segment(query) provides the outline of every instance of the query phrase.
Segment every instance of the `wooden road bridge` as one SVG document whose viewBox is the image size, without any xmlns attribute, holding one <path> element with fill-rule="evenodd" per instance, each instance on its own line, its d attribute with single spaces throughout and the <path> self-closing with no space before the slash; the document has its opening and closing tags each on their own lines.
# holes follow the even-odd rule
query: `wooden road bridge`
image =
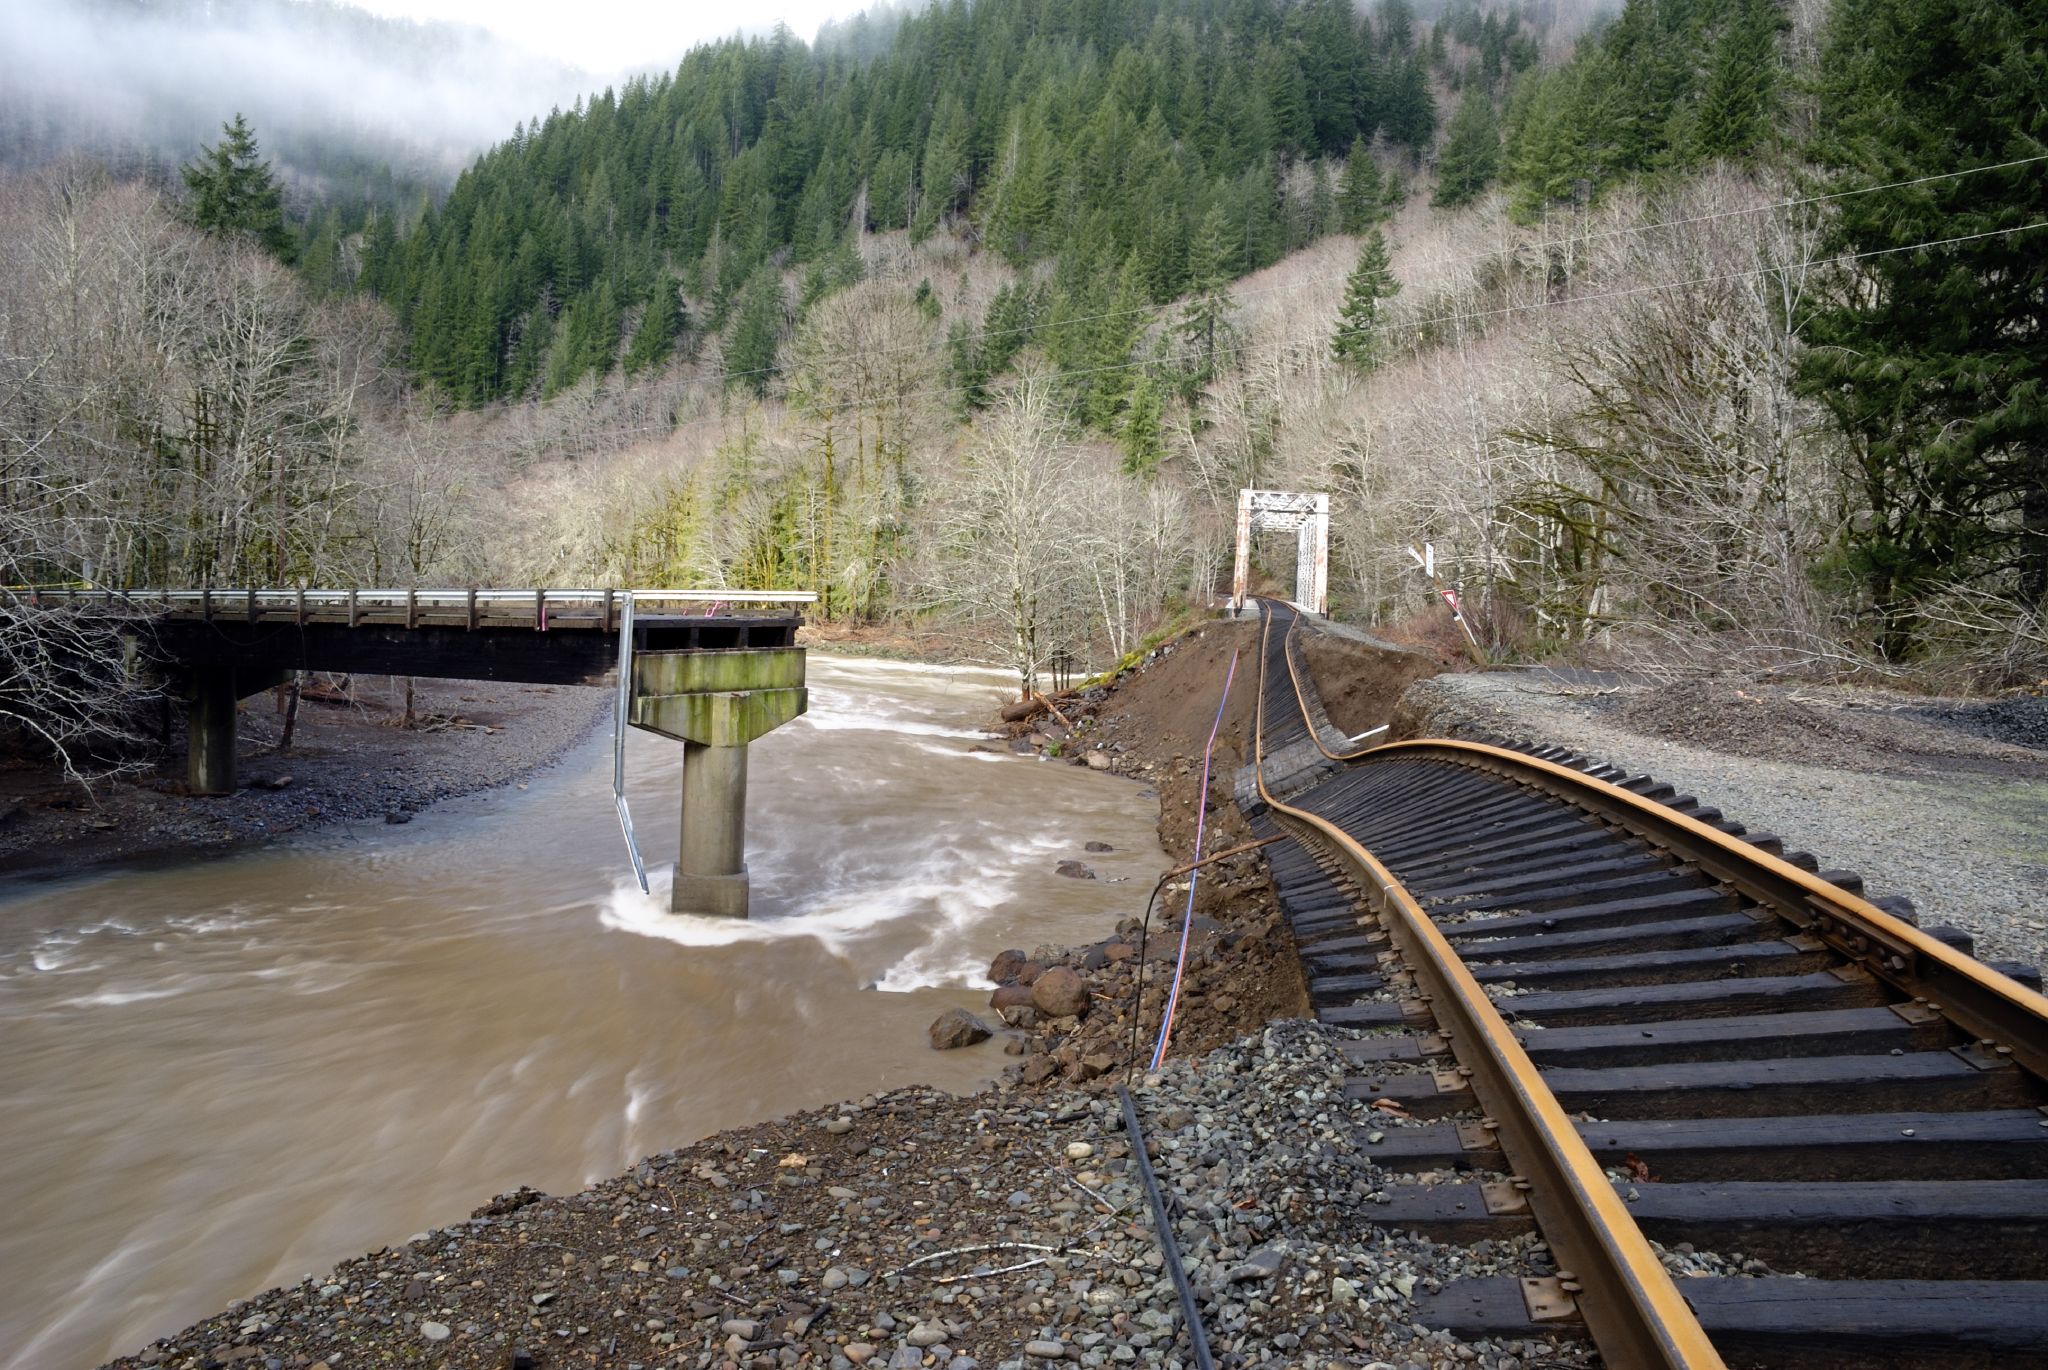
<svg viewBox="0 0 2048 1370">
<path fill-rule="evenodd" d="M 166 688 L 185 705 L 188 737 L 187 786 L 194 795 L 222 795 L 236 790 L 236 713 L 238 700 L 281 684 L 296 670 L 552 684 L 618 684 L 623 723 L 684 742 L 682 838 L 671 903 L 676 911 L 745 916 L 747 904 L 744 825 L 747 744 L 808 708 L 797 607 L 816 599 L 810 592 L 729 590 L 474 589 L 363 589 L 37 590 L 35 603 L 107 613 L 132 625 L 137 660 L 162 673 Z"/>
</svg>

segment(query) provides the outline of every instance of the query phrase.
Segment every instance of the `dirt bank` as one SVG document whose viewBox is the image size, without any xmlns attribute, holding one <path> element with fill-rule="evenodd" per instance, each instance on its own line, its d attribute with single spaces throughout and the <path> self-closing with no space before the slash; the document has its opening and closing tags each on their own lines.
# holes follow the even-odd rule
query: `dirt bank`
<svg viewBox="0 0 2048 1370">
<path fill-rule="evenodd" d="M 1290 930 L 1278 912 L 1262 857 L 1253 850 L 1213 862 L 1194 881 L 1182 874 L 1163 885 L 1148 928 L 1139 907 L 1106 940 L 1084 948 L 1012 948 L 1013 958 L 992 964 L 991 1014 L 1018 1030 L 1008 1049 L 1024 1057 L 1013 1076 L 1026 1085 L 1056 1082 L 1103 1090 L 1149 1060 L 1160 1031 L 1184 929 L 1189 951 L 1170 1038 L 1173 1051 L 1200 1054 L 1279 1019 L 1308 1015 L 1306 987 Z M 1066 760 L 1141 779 L 1158 792 L 1161 844 L 1178 865 L 1194 860 L 1204 750 L 1215 728 L 1201 855 L 1212 856 L 1255 840 L 1233 800 L 1234 773 L 1250 761 L 1256 719 L 1260 629 L 1255 621 L 1214 621 L 1165 642 L 1107 687 L 1089 690 L 1060 706 L 1072 729 L 1044 716 L 1016 726 L 1033 729 Z M 1314 631 L 1305 640 L 1306 655 L 1332 718 L 1352 733 L 1388 722 L 1407 686 L 1437 669 L 1431 659 L 1353 631 Z M 1085 1016 L 1057 1013 L 1030 992 L 1039 974 L 1059 966 L 1074 974 L 1092 1006 Z"/>
<path fill-rule="evenodd" d="M 90 795 L 42 767 L 19 763 L 0 767 L 0 876 L 60 876 L 98 863 L 186 857 L 217 852 L 329 823 L 408 821 L 417 810 L 439 800 L 510 783 L 556 758 L 587 735 L 606 714 L 612 692 L 602 688 L 534 686 L 486 682 L 418 681 L 414 694 L 415 729 L 402 729 L 403 687 L 380 677 L 357 681 L 352 701 L 308 697 L 301 701 L 291 750 L 278 751 L 284 721 L 267 692 L 242 702 L 239 719 L 240 790 L 233 796 L 195 797 L 183 794 L 183 728 L 175 723 L 161 763 L 149 773 L 97 784 Z"/>
</svg>

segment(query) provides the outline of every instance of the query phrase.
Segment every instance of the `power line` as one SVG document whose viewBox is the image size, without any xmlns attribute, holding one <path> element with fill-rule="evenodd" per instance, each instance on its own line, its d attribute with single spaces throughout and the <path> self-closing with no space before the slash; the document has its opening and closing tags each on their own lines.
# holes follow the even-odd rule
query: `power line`
<svg viewBox="0 0 2048 1370">
<path fill-rule="evenodd" d="M 1728 219 L 1753 216 L 2047 162 L 2048 153 L 2010 161 L 1922 176 L 1883 184 L 1773 202 L 1767 204 L 1565 236 L 1512 245 L 1516 249 L 1542 253 L 1558 247 L 1589 243 Z M 1164 307 L 1149 304 L 1012 328 L 972 330 L 956 336 L 973 341 L 1037 334 L 1049 329 L 1151 314 Z M 1349 278 L 1349 271 L 1310 274 L 1268 286 L 1228 292 L 1233 300 L 1305 288 Z M 1497 257 L 1506 249 L 1496 248 L 1453 256 L 1439 265 L 1450 266 Z M 716 378 L 725 381 L 775 374 L 774 366 L 716 372 Z M 914 346 L 860 352 L 864 356 L 886 356 L 923 351 Z M 829 360 L 841 360 L 855 353 L 826 354 Z M 907 270 L 885 279 L 908 280 Z"/>
<path fill-rule="evenodd" d="M 1441 314 L 1390 324 L 1389 333 L 1412 334 L 1443 325 L 1491 319 L 1703 285 L 1848 264 L 1877 257 L 1950 246 L 2031 231 L 2048 226 L 2048 218 L 2023 225 L 1829 257 L 1791 265 L 1761 267 L 1682 278 L 1552 300 L 1473 311 Z M 1214 349 L 1215 356 L 1241 355 L 1269 345 L 1277 352 L 1291 346 L 1368 333 L 1367 329 L 1339 329 L 1331 333 L 1299 334 L 1265 343 L 1249 343 L 1236 347 Z M 728 422 L 728 415 L 721 414 L 672 424 L 607 430 L 615 434 L 668 433 Z M 1063 382 L 1083 377 L 1149 368 L 1151 361 L 1120 362 L 1059 372 L 1057 379 Z M 951 385 L 908 392 L 893 398 L 895 403 L 965 394 L 979 386 Z"/>
</svg>

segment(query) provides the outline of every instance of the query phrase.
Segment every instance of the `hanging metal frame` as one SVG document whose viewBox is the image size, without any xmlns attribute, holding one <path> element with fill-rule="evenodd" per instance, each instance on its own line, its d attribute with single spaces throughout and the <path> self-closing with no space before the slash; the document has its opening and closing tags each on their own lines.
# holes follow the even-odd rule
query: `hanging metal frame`
<svg viewBox="0 0 2048 1370">
<path fill-rule="evenodd" d="M 628 591 L 622 594 L 620 606 L 618 684 L 615 717 L 613 793 L 617 812 L 637 882 L 643 894 L 651 892 L 645 866 L 638 844 L 625 792 L 625 747 L 632 688 L 634 592 Z"/>
</svg>

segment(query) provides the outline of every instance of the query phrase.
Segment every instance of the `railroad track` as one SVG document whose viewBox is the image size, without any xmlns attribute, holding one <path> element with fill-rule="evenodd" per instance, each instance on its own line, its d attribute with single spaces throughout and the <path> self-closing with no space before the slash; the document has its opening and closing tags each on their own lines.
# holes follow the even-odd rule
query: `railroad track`
<svg viewBox="0 0 2048 1370">
<path fill-rule="evenodd" d="M 1324 1022 L 1376 1030 L 1351 1046 L 1353 1097 L 1383 1101 L 1426 1125 L 1385 1129 L 1373 1153 L 1390 1172 L 1504 1172 L 1507 1182 L 1392 1186 L 1380 1221 L 1438 1239 L 1472 1241 L 1538 1228 L 1559 1267 L 1549 1280 L 1465 1280 L 1419 1296 L 1415 1321 L 1468 1336 L 1526 1337 L 1582 1328 L 1615 1370 L 1668 1366 L 2048 1366 L 2048 1000 L 2024 983 L 2028 968 L 1982 966 L 1956 930 L 1917 928 L 1909 903 L 1862 898 L 1861 883 L 1660 784 L 1564 753 L 1430 739 L 1353 752 L 1321 713 L 1291 607 L 1264 602 L 1256 764 L 1238 787 L 1257 829 L 1300 839 L 1272 850 L 1271 866 Z M 1672 1278 L 1655 1244 L 1744 1256 L 1755 1275 Z"/>
</svg>

